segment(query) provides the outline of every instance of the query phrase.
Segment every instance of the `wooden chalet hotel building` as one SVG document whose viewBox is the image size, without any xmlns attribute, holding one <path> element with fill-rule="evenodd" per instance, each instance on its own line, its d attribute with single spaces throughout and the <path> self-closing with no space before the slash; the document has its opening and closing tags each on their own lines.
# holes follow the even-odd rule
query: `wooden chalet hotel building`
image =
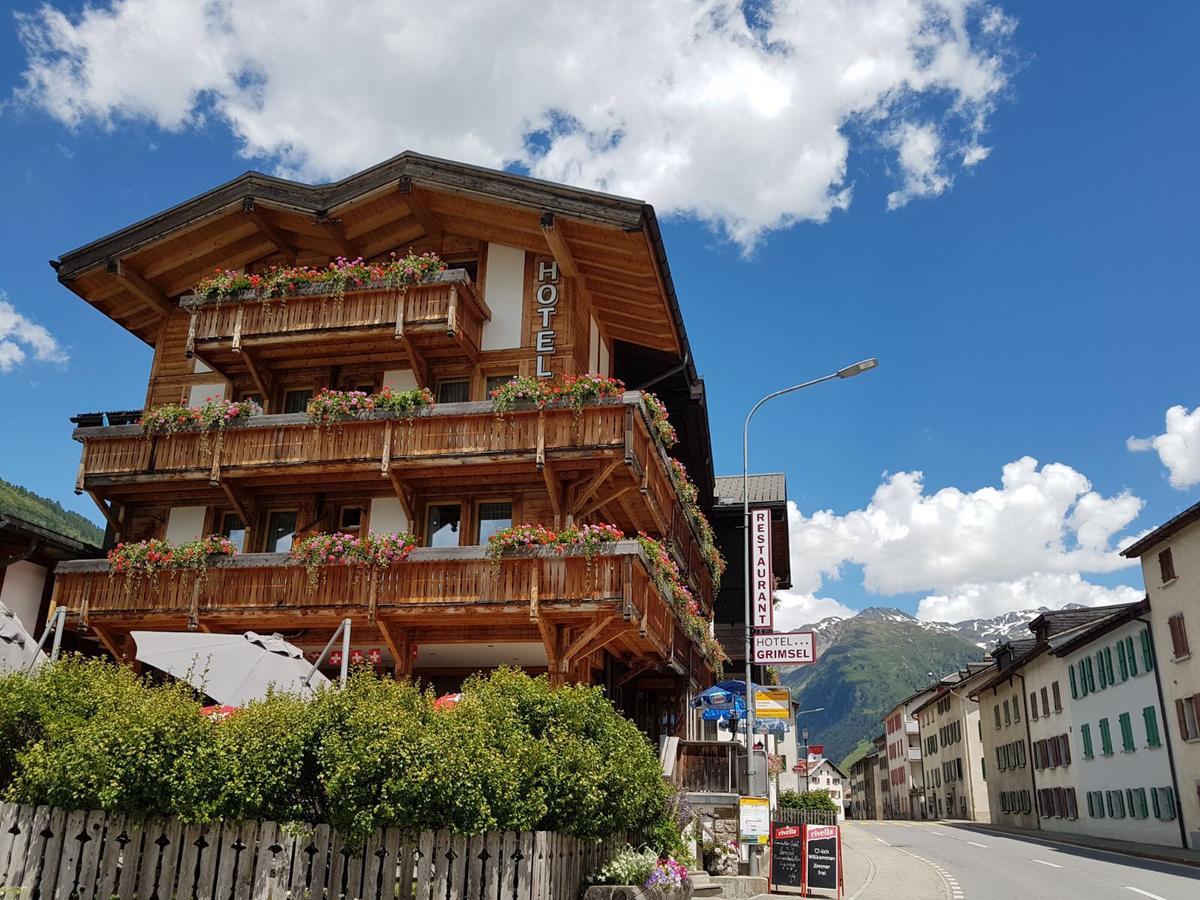
<svg viewBox="0 0 1200 900">
<path fill-rule="evenodd" d="M 695 370 L 654 211 L 644 203 L 406 152 L 334 184 L 311 186 L 251 173 L 65 255 L 53 263 L 62 284 L 155 349 L 143 408 L 253 397 L 264 412 L 219 432 L 146 435 L 138 422 L 144 411 L 77 415 L 74 436 L 83 446 L 76 488 L 94 498 L 108 523 L 108 543 L 227 534 L 242 552 L 211 563 L 203 579 L 183 575 L 131 582 L 108 574 L 106 561 L 60 564 L 55 600 L 69 608 L 69 626 L 120 658 L 130 659 L 132 629 L 280 632 L 305 649 L 320 648 L 343 617 L 353 621 L 353 646 L 383 669 L 451 690 L 466 673 L 507 663 L 551 673 L 552 679 L 600 684 L 651 736 L 681 730 L 686 695 L 712 683 L 715 651 L 692 632 L 634 536 L 641 530 L 664 544 L 708 620 L 717 576 L 706 561 L 703 528 L 683 498 L 670 456 L 683 463 L 697 489 L 691 508 L 712 509 L 713 477 L 704 385 Z M 191 294 L 199 279 L 219 268 L 259 273 L 278 265 L 326 266 L 339 257 L 381 260 L 411 252 L 436 252 L 449 267 L 430 281 L 405 287 L 349 289 L 340 297 L 303 294 L 269 302 L 247 297 L 204 303 Z M 411 531 L 419 544 L 404 561 L 368 578 L 346 566 L 328 566 L 313 589 L 303 566 L 284 552 L 305 533 Z M 548 373 L 613 375 L 629 387 L 623 394 L 581 407 L 517 407 L 498 417 L 489 391 L 515 377 Z M 511 552 L 497 562 L 487 557 L 487 535 L 517 523 L 617 525 L 630 539 L 605 545 L 598 555 Z M 305 406 L 321 389 L 374 391 L 429 388 L 436 402 L 408 419 L 374 414 L 330 427 L 311 425 Z M 669 456 L 641 392 L 649 386 L 664 403 L 679 437 Z"/>
</svg>

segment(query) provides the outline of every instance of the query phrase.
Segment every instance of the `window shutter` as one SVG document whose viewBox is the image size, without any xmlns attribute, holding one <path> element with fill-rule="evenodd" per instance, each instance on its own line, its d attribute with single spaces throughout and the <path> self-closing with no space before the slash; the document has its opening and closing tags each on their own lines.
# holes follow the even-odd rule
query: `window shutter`
<svg viewBox="0 0 1200 900">
<path fill-rule="evenodd" d="M 1031 692 L 1029 696 L 1031 713 L 1031 718 L 1036 721 L 1039 717 L 1037 703 L 1037 697 L 1035 692 Z"/>
<path fill-rule="evenodd" d="M 1104 650 L 1104 656 L 1108 682 L 1111 685 L 1116 683 L 1111 647 L 1106 647 Z"/>
<path fill-rule="evenodd" d="M 1071 762 L 1071 758 L 1070 745 L 1068 736 L 1065 734 L 1059 736 L 1061 756 L 1064 765 L 1069 765 Z"/>
<path fill-rule="evenodd" d="M 1143 668 L 1147 671 L 1153 670 L 1153 655 L 1152 638 L 1149 629 L 1143 629 L 1140 634 L 1143 663 Z"/>
<path fill-rule="evenodd" d="M 1106 668 L 1104 662 L 1103 649 L 1095 653 L 1095 661 L 1096 667 L 1099 671 L 1099 683 L 1101 691 L 1107 686 L 1106 673 Z"/>
<path fill-rule="evenodd" d="M 1080 731 L 1083 750 L 1083 755 L 1085 759 L 1091 759 L 1093 756 L 1093 750 L 1090 729 L 1090 725 L 1085 723 L 1080 726 Z"/>
<path fill-rule="evenodd" d="M 1183 699 L 1176 699 L 1175 703 L 1177 714 L 1180 739 L 1185 741 L 1188 737 L 1188 731 L 1185 708 Z"/>
<path fill-rule="evenodd" d="M 1159 735 L 1155 706 L 1148 706 L 1143 709 L 1144 724 L 1147 736 L 1147 743 L 1149 747 L 1157 747 L 1161 746 Z"/>
<path fill-rule="evenodd" d="M 1124 681 L 1129 677 L 1128 666 L 1126 656 L 1126 647 L 1124 641 L 1118 641 L 1118 661 L 1121 680 Z"/>
<path fill-rule="evenodd" d="M 1163 819 L 1160 801 L 1159 789 L 1155 788 L 1151 790 L 1151 798 L 1154 816 L 1157 819 Z"/>
<path fill-rule="evenodd" d="M 1052 690 L 1055 712 L 1059 712 L 1062 710 L 1061 695 L 1058 681 L 1054 681 L 1052 684 Z"/>
<path fill-rule="evenodd" d="M 1092 792 L 1087 792 L 1087 801 L 1088 813 L 1089 817 L 1095 817 L 1094 806 L 1094 800 Z"/>
<path fill-rule="evenodd" d="M 1076 673 L 1073 665 L 1068 668 L 1069 678 L 1069 685 L 1072 699 L 1078 699 L 1078 692 L 1076 678 Z"/>
</svg>

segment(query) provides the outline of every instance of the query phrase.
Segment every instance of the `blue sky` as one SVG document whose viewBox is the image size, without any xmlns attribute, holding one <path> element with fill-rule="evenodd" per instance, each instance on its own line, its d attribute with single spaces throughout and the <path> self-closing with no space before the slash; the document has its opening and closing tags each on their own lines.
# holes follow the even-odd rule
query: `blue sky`
<svg viewBox="0 0 1200 900">
<path fill-rule="evenodd" d="M 948 184 L 925 185 L 896 210 L 887 200 L 913 176 L 913 165 L 870 121 L 845 120 L 847 208 L 814 215 L 801 204 L 781 211 L 801 221 L 781 227 L 771 200 L 750 210 L 718 184 L 704 222 L 686 212 L 689 181 L 668 180 L 641 194 L 658 208 L 699 371 L 706 377 L 717 471 L 739 469 L 741 417 L 757 396 L 867 356 L 880 357 L 879 371 L 778 401 L 759 415 L 752 441 L 752 469 L 784 471 L 797 508 L 795 565 L 804 576 L 793 600 L 793 620 L 844 607 L 894 604 L 932 615 L 998 611 L 1022 595 L 1050 604 L 1124 598 L 1104 590 L 1141 583 L 1138 570 L 1113 566 L 1111 548 L 1195 501 L 1200 492 L 1185 471 L 1173 486 L 1160 453 L 1128 450 L 1126 438 L 1161 435 L 1168 407 L 1200 407 L 1200 372 L 1195 361 L 1200 189 L 1193 162 L 1200 135 L 1199 6 L 1164 2 L 1153 16 L 1133 16 L 1123 4 L 1009 3 L 1000 4 L 1015 27 L 999 55 L 1005 77 L 986 99 L 986 128 L 958 127 L 954 140 L 990 148 L 985 160 L 946 173 Z M 0 176 L 8 189 L 0 287 L 18 313 L 47 329 L 71 358 L 64 365 L 28 358 L 0 375 L 6 430 L 0 449 L 0 474 L 96 519 L 89 501 L 70 491 L 78 455 L 67 418 L 77 411 L 141 407 L 150 351 L 57 284 L 46 260 L 252 168 L 307 172 L 319 157 L 247 142 L 247 127 L 202 102 L 172 130 L 167 100 L 147 94 L 144 113 L 82 114 L 70 125 L 61 100 L 16 95 L 32 62 L 14 18 L 3 17 L 0 34 Z M 1043 500 L 1071 479 L 1064 472 L 997 496 L 976 493 L 1000 485 L 1002 468 L 1026 456 L 1062 465 L 1091 483 L 1109 523 L 1104 553 L 1076 528 L 1092 508 Z M 948 122 L 945 90 L 937 87 L 887 111 L 892 120 Z M 922 502 L 871 503 L 887 473 L 924 473 Z M 438 134 L 423 133 L 400 115 L 377 141 L 448 155 Z M 1050 515 L 1066 537 L 1040 549 L 1008 538 L 1027 529 L 1038 534 Z M 891 542 L 887 528 L 939 512 L 920 540 Z M 741 145 L 730 164 L 744 169 L 761 152 L 767 177 L 779 152 Z M 717 165 L 703 177 L 708 180 L 746 177 Z M 994 523 L 976 528 L 979 508 L 998 512 Z M 754 222 L 751 239 L 735 222 Z M 1075 575 L 1087 586 L 1063 587 Z"/>
</svg>

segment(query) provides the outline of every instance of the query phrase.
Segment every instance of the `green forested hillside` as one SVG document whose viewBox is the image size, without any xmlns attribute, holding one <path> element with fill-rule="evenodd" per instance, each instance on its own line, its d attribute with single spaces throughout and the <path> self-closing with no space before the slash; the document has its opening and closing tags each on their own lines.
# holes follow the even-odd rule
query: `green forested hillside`
<svg viewBox="0 0 1200 900">
<path fill-rule="evenodd" d="M 0 479 L 0 513 L 7 513 L 31 523 L 86 543 L 100 547 L 103 539 L 103 531 L 92 522 L 78 513 L 66 510 L 57 502 Z"/>
<path fill-rule="evenodd" d="M 900 700 L 929 683 L 929 672 L 940 678 L 972 661 L 983 659 L 982 649 L 942 627 L 925 625 L 896 610 L 867 610 L 852 618 L 820 625 L 817 629 L 818 662 L 813 666 L 784 670 L 784 683 L 791 687 L 802 709 L 824 707 L 822 711 L 801 716 L 801 724 L 809 726 L 811 742 L 824 744 L 826 757 L 838 761 L 864 754 L 870 747 L 862 744 L 883 731 L 882 718 Z"/>
</svg>

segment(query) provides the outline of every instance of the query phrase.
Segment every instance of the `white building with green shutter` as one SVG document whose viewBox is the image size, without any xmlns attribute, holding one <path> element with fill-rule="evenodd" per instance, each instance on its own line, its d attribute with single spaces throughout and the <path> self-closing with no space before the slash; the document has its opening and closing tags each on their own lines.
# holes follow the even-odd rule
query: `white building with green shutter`
<svg viewBox="0 0 1200 900">
<path fill-rule="evenodd" d="M 1178 793 L 1165 740 L 1164 718 L 1148 616 L 1149 606 L 1145 601 L 1131 605 L 1089 628 L 1083 629 L 1051 651 L 1066 664 L 1070 707 L 1072 780 L 1076 785 L 1079 811 L 1074 830 L 1093 836 L 1162 845 L 1187 846 L 1178 813 Z"/>
</svg>

